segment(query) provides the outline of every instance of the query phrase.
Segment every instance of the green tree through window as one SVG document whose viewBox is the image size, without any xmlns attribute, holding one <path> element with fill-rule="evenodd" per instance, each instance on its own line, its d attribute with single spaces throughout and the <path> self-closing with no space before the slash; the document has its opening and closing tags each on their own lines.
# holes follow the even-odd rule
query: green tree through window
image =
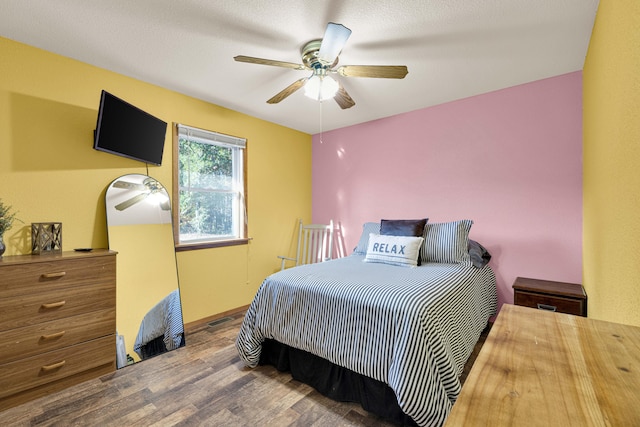
<svg viewBox="0 0 640 427">
<path fill-rule="evenodd" d="M 225 241 L 243 239 L 245 231 L 244 187 L 244 151 L 246 147 L 246 140 L 238 138 L 181 125 L 177 125 L 178 147 L 177 172 L 178 217 L 176 223 L 179 231 L 178 244 L 187 244 Z"/>
</svg>

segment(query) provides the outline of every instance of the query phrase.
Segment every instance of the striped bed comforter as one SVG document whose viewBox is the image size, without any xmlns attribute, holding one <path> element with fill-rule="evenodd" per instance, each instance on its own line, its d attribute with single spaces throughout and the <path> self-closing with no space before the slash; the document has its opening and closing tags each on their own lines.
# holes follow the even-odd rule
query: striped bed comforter
<svg viewBox="0 0 640 427">
<path fill-rule="evenodd" d="M 490 267 L 477 268 L 469 263 L 455 264 L 427 263 L 413 269 L 383 264 L 363 262 L 364 256 L 354 254 L 345 258 L 287 269 L 267 277 L 259 289 L 247 312 L 236 341 L 238 353 L 248 366 L 255 367 L 259 363 L 262 340 L 270 339 L 317 355 L 335 364 L 388 384 L 396 395 L 400 408 L 422 426 L 442 425 L 460 391 L 459 376 L 490 316 L 495 315 L 497 302 L 495 276 Z"/>
<path fill-rule="evenodd" d="M 134 345 L 134 350 L 140 358 L 144 358 L 142 348 L 151 341 L 159 337 L 163 336 L 163 341 L 168 351 L 178 348 L 181 344 L 184 331 L 179 290 L 177 288 L 160 301 L 150 310 L 145 315 L 139 327 L 139 330 Z"/>
</svg>

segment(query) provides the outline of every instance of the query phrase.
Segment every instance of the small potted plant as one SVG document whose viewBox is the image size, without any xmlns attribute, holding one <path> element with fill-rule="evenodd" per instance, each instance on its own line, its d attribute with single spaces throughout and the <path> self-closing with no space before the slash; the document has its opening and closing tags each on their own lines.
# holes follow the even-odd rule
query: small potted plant
<svg viewBox="0 0 640 427">
<path fill-rule="evenodd" d="M 0 258 L 6 249 L 3 240 L 3 236 L 6 231 L 11 228 L 13 223 L 17 218 L 15 218 L 16 213 L 11 211 L 12 207 L 4 204 L 0 198 Z"/>
</svg>

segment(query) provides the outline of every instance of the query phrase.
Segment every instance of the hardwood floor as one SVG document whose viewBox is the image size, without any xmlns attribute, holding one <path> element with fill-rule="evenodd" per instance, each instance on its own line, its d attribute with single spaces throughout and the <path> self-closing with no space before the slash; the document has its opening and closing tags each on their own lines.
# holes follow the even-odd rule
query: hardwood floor
<svg viewBox="0 0 640 427">
<path fill-rule="evenodd" d="M 189 332 L 186 337 L 187 346 L 128 367 L 0 413 L 0 425 L 5 426 L 263 426 L 389 426 L 393 425 L 362 409 L 358 404 L 337 402 L 322 396 L 312 388 L 292 379 L 288 373 L 282 373 L 270 366 L 263 366 L 253 369 L 246 368 L 237 355 L 234 344 L 243 315 L 239 313 L 226 322 L 211 326 L 205 325 Z M 486 329 L 465 368 L 464 379 L 487 334 Z"/>
</svg>

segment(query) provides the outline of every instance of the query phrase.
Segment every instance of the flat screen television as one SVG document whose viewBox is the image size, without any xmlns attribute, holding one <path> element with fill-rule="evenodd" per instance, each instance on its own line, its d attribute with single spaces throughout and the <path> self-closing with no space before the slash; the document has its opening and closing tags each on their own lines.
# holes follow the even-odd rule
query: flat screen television
<svg viewBox="0 0 640 427">
<path fill-rule="evenodd" d="M 167 123 L 134 106 L 127 102 L 103 90 L 102 90 L 94 142 L 94 149 L 155 165 L 161 166 L 165 140 Z"/>
</svg>

